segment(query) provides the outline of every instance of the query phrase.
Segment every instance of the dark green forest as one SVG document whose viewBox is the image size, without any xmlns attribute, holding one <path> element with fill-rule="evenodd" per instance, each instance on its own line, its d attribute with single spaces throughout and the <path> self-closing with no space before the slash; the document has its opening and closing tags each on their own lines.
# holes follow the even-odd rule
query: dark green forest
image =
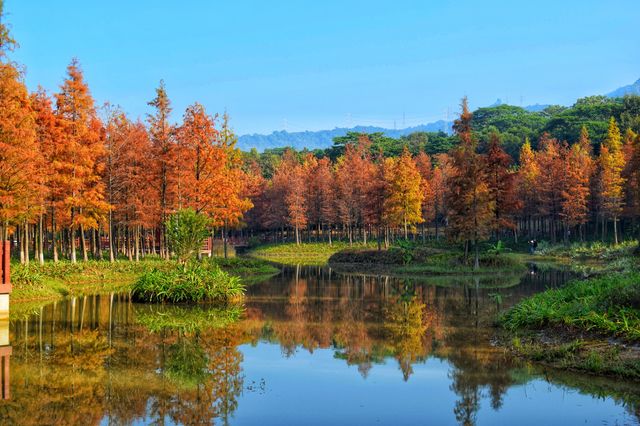
<svg viewBox="0 0 640 426">
<path fill-rule="evenodd" d="M 491 134 L 496 132 L 500 135 L 503 148 L 518 163 L 520 148 L 528 138 L 535 150 L 542 133 L 549 133 L 552 137 L 570 144 L 577 142 L 583 125 L 587 127 L 596 154 L 607 131 L 609 119 L 614 117 L 622 129 L 630 128 L 636 133 L 640 131 L 640 96 L 629 95 L 622 98 L 610 98 L 606 96 L 591 96 L 579 99 L 570 107 L 555 105 L 549 106 L 540 111 L 533 112 L 521 107 L 506 104 L 495 106 L 479 108 L 473 112 L 473 128 L 479 141 L 480 151 L 485 151 Z M 459 142 L 455 135 L 441 132 L 418 132 L 397 138 L 390 137 L 380 132 L 369 134 L 372 154 L 377 156 L 380 152 L 386 157 L 400 156 L 405 145 L 414 156 L 421 151 L 431 155 L 449 152 Z M 347 135 L 335 138 L 332 146 L 326 149 L 306 150 L 298 151 L 302 156 L 308 152 L 313 152 L 316 157 L 328 157 L 334 160 L 343 154 L 345 146 L 349 143 L 356 143 L 361 133 L 350 131 Z M 270 177 L 275 164 L 288 147 L 269 149 L 260 154 L 255 149 L 245 155 L 258 160 L 266 177 Z"/>
</svg>

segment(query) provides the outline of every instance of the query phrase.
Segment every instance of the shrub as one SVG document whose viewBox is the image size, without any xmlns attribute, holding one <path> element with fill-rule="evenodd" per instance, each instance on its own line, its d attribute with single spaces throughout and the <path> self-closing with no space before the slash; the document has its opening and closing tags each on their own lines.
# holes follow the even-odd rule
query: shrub
<svg viewBox="0 0 640 426">
<path fill-rule="evenodd" d="M 200 250 L 204 241 L 209 235 L 208 225 L 209 221 L 207 217 L 198 213 L 192 209 L 183 209 L 170 216 L 166 223 L 166 230 L 170 248 L 176 255 L 180 263 L 184 264 Z"/>
<path fill-rule="evenodd" d="M 197 303 L 206 301 L 215 302 L 227 302 L 241 297 L 244 293 L 244 287 L 239 278 L 230 275 L 220 269 L 217 265 L 209 263 L 191 263 L 184 266 L 177 265 L 173 268 L 165 271 L 154 269 L 144 273 L 134 284 L 132 290 L 132 295 L 135 300 L 145 302 Z"/>
</svg>

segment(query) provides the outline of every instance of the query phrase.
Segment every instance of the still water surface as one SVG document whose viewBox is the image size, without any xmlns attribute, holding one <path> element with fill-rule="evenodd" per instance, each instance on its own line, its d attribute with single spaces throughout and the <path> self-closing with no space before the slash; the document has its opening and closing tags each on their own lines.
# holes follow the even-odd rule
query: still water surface
<svg viewBox="0 0 640 426">
<path fill-rule="evenodd" d="M 0 402 L 0 424 L 220 424 L 243 425 L 507 425 L 640 424 L 640 385 L 548 370 L 519 362 L 491 345 L 495 331 L 491 326 L 499 312 L 526 296 L 564 283 L 568 277 L 564 272 L 535 270 L 524 275 L 486 279 L 438 278 L 424 282 L 407 282 L 384 277 L 339 274 L 325 267 L 285 268 L 280 275 L 250 287 L 243 311 L 236 322 L 237 311 L 135 305 L 125 294 L 77 298 L 11 315 L 10 398 Z"/>
</svg>

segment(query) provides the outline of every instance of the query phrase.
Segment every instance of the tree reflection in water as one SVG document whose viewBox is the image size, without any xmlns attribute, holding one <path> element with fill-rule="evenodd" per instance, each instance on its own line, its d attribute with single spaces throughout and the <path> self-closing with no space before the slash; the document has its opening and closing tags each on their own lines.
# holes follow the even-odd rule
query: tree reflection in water
<svg viewBox="0 0 640 426">
<path fill-rule="evenodd" d="M 384 276 L 338 275 L 328 268 L 310 267 L 289 270 L 263 284 L 250 286 L 244 309 L 152 307 L 133 304 L 126 295 L 91 296 L 46 306 L 32 313 L 11 317 L 13 352 L 11 368 L 13 400 L 0 403 L 0 416 L 5 424 L 128 424 L 133 422 L 201 424 L 228 423 L 238 408 L 240 395 L 251 390 L 244 383 L 242 344 L 278 343 L 285 358 L 301 350 L 311 352 L 321 349 L 333 351 L 336 361 L 356 366 L 365 381 L 377 365 L 394 359 L 404 381 L 412 381 L 415 367 L 433 357 L 448 361 L 450 388 L 457 398 L 451 412 L 459 424 L 473 425 L 483 401 L 488 399 L 493 409 L 498 410 L 509 387 L 541 376 L 490 345 L 497 308 L 493 294 L 500 293 L 504 310 L 523 297 L 551 285 L 560 285 L 567 278 L 546 270 L 526 275 L 520 285 L 508 287 L 514 280 L 448 278 L 447 286 L 396 280 Z M 548 380 L 558 385 L 585 390 L 589 394 L 607 395 L 637 411 L 637 388 L 621 388 L 609 381 L 572 381 L 572 375 L 547 374 Z"/>
</svg>

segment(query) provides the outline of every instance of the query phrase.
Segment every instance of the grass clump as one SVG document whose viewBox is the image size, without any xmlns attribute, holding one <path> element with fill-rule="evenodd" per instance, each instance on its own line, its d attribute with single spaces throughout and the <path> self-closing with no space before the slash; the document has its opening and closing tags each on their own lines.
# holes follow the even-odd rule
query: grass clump
<svg viewBox="0 0 640 426">
<path fill-rule="evenodd" d="M 638 246 L 636 241 L 624 241 L 617 245 L 599 242 L 579 243 L 577 242 L 570 245 L 550 245 L 544 241 L 540 243 L 536 252 L 538 254 L 544 256 L 562 257 L 577 260 L 614 260 L 631 255 Z"/>
<path fill-rule="evenodd" d="M 72 263 L 68 261 L 53 262 L 42 265 L 34 263 L 27 265 L 12 262 L 11 269 L 11 279 L 13 286 L 12 301 L 54 300 L 71 295 L 96 294 L 127 289 L 139 274 L 154 267 L 162 267 L 164 261 L 158 260 L 147 260 L 140 262 L 119 261 L 114 263 L 106 261 L 92 261 L 77 263 Z"/>
<path fill-rule="evenodd" d="M 234 275 L 242 277 L 255 276 L 270 276 L 278 273 L 281 271 L 271 264 L 263 260 L 244 257 L 218 258 L 212 257 L 207 261 L 214 263 L 219 266 L 222 270 Z"/>
<path fill-rule="evenodd" d="M 326 263 L 333 254 L 342 250 L 360 248 L 375 247 L 375 243 L 369 243 L 366 245 L 359 243 L 355 243 L 350 246 L 347 242 L 335 241 L 330 245 L 324 242 L 310 243 L 304 243 L 297 245 L 294 243 L 274 244 L 270 244 L 259 246 L 250 252 L 250 256 L 260 259 L 272 261 L 284 264 L 320 265 Z"/>
<path fill-rule="evenodd" d="M 561 326 L 613 336 L 630 341 L 640 341 L 640 272 L 627 272 L 607 275 L 581 281 L 575 281 L 562 288 L 548 290 L 526 299 L 515 306 L 501 317 L 501 322 L 504 327 L 513 331 L 521 329 L 538 329 Z"/>
<path fill-rule="evenodd" d="M 233 276 L 222 270 L 217 264 L 204 262 L 192 262 L 185 265 L 174 264 L 173 268 L 166 270 L 153 269 L 142 274 L 134 284 L 132 288 L 132 296 L 136 301 L 147 302 L 195 303 L 204 302 L 215 302 L 224 303 L 240 299 L 244 293 L 244 286 L 239 277 Z"/>
<path fill-rule="evenodd" d="M 564 342 L 556 341 L 543 343 L 534 338 L 529 337 L 519 338 L 515 337 L 511 344 L 512 350 L 518 355 L 536 362 L 556 368 L 584 372 L 595 375 L 612 376 L 628 379 L 640 379 L 640 362 L 633 351 L 619 345 L 610 345 L 605 342 L 576 339 Z"/>
</svg>

